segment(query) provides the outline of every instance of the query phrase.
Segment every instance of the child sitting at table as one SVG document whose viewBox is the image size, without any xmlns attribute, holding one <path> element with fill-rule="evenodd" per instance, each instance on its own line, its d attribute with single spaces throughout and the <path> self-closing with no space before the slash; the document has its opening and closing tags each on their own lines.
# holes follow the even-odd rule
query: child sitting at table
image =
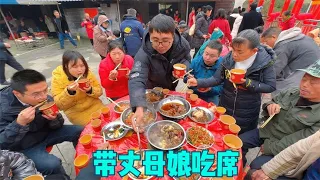
<svg viewBox="0 0 320 180">
<path fill-rule="evenodd" d="M 133 57 L 126 55 L 122 44 L 116 41 L 111 41 L 109 44 L 109 51 L 106 58 L 101 61 L 99 68 L 99 73 L 102 87 L 105 87 L 106 95 L 114 100 L 120 98 L 129 94 L 128 89 L 128 76 L 133 66 L 134 62 Z"/>
<path fill-rule="evenodd" d="M 63 110 L 66 115 L 69 119 L 72 124 L 85 126 L 89 122 L 91 118 L 91 114 L 99 110 L 104 107 L 103 103 L 99 98 L 102 94 L 102 89 L 98 81 L 92 72 L 90 71 L 87 63 L 83 56 L 77 51 L 66 51 L 63 55 L 62 59 L 62 64 L 55 69 L 52 74 L 52 82 L 51 86 L 52 90 L 52 94 L 56 103 L 60 110 Z M 80 81 L 76 81 L 80 75 L 84 79 L 88 79 L 88 86 L 81 89 L 79 85 Z"/>
<path fill-rule="evenodd" d="M 260 45 L 260 38 L 257 32 L 253 30 L 244 30 L 238 34 L 238 36 L 233 40 L 232 45 L 233 51 L 228 54 L 224 59 L 216 73 L 212 77 L 205 79 L 190 78 L 188 81 L 189 86 L 194 86 L 198 88 L 207 88 L 219 85 L 224 82 L 223 89 L 220 98 L 220 106 L 225 107 L 227 111 L 226 114 L 233 116 L 237 120 L 237 124 L 242 128 L 241 133 L 254 129 L 257 127 L 261 103 L 261 93 L 272 93 L 276 88 L 276 78 L 273 64 L 275 60 L 275 54 L 273 50 L 267 47 Z M 238 85 L 230 81 L 230 73 L 231 69 L 241 69 L 246 71 L 245 76 Z"/>
<path fill-rule="evenodd" d="M 203 55 L 199 56 L 192 60 L 190 67 L 193 70 L 191 74 L 196 78 L 209 78 L 213 76 L 219 67 L 223 59 L 220 55 L 220 54 L 222 50 L 222 45 L 219 41 L 215 40 L 211 40 L 207 45 L 204 50 L 204 51 Z M 199 89 L 195 88 L 193 88 L 195 94 L 198 94 L 200 98 L 208 102 L 212 102 L 217 105 L 219 101 L 219 96 L 222 90 L 222 84 L 217 86 L 213 87 Z"/>
</svg>

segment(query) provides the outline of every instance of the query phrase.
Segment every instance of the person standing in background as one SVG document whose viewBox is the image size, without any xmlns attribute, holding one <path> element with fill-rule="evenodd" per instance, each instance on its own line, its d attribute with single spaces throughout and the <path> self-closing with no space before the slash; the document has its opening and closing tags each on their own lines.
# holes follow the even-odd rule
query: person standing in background
<svg viewBox="0 0 320 180">
<path fill-rule="evenodd" d="M 81 26 L 86 28 L 87 35 L 92 45 L 93 45 L 93 26 L 94 28 L 93 22 L 88 13 L 85 13 L 85 18 L 81 24 Z"/>
<path fill-rule="evenodd" d="M 294 27 L 295 26 L 295 22 L 296 20 L 294 16 L 294 15 L 291 14 L 291 11 L 287 11 L 283 12 L 281 16 L 282 18 L 281 23 L 280 21 L 281 30 L 284 31 Z"/>
<path fill-rule="evenodd" d="M 192 26 L 195 22 L 195 8 L 193 7 L 192 6 L 191 11 L 189 15 L 189 22 L 188 25 L 190 29 Z"/>
<path fill-rule="evenodd" d="M 212 11 L 213 8 L 209 5 L 203 7 L 203 12 L 198 13 L 196 17 L 195 28 L 195 32 L 193 40 L 193 46 L 195 49 L 195 54 L 196 54 L 201 46 L 205 41 L 205 40 L 210 38 L 210 36 L 208 32 L 210 22 L 210 18 Z"/>
<path fill-rule="evenodd" d="M 112 33 L 108 28 L 110 24 L 110 22 L 108 18 L 104 15 L 100 15 L 98 21 L 98 26 L 97 24 L 94 28 L 94 34 L 93 38 L 94 42 L 94 48 L 97 53 L 101 56 L 101 60 L 102 60 L 107 56 L 108 48 L 109 50 L 108 43 L 116 38 L 114 36 Z"/>
<path fill-rule="evenodd" d="M 240 16 L 239 11 L 237 8 L 235 8 L 232 13 L 232 15 L 231 13 L 228 17 L 228 20 L 230 28 L 230 30 L 232 30 L 236 19 Z"/>
<path fill-rule="evenodd" d="M 227 19 L 227 15 L 225 9 L 218 9 L 218 11 L 216 15 L 215 20 L 213 20 L 209 27 L 209 34 L 212 34 L 215 28 L 218 28 L 223 32 L 224 36 L 222 40 L 222 44 L 228 44 L 232 42 L 232 38 L 230 28 L 229 23 Z"/>
<path fill-rule="evenodd" d="M 18 71 L 25 69 L 21 66 L 21 64 L 16 61 L 18 60 L 16 60 L 8 49 L 9 48 L 11 48 L 11 45 L 8 43 L 4 43 L 2 39 L 0 39 L 0 84 L 3 85 L 9 85 L 10 83 L 6 81 L 5 72 L 5 64 L 7 64 Z"/>
<path fill-rule="evenodd" d="M 131 8 L 129 9 L 127 9 L 127 13 L 124 17 L 124 21 L 121 23 L 120 28 L 121 33 L 124 40 L 124 44 L 125 48 L 127 54 L 133 57 L 134 57 L 140 48 L 142 44 L 142 40 L 144 32 L 142 24 L 137 20 L 136 15 L 137 11 L 135 9 Z"/>
<path fill-rule="evenodd" d="M 181 20 L 181 16 L 178 10 L 176 10 L 174 14 L 174 20 L 178 22 L 178 24 Z"/>
<path fill-rule="evenodd" d="M 98 7 L 98 13 L 93 19 L 94 25 L 98 25 L 98 19 L 100 15 L 105 15 L 106 17 L 106 13 L 100 8 L 102 7 Z"/>
<path fill-rule="evenodd" d="M 243 13 L 240 13 L 238 17 L 235 19 L 231 33 L 232 39 L 233 39 L 237 36 L 239 29 L 240 26 L 242 22 L 243 18 Z"/>
<path fill-rule="evenodd" d="M 263 26 L 264 25 L 264 21 L 263 21 L 261 13 L 259 13 L 256 11 L 257 5 L 256 3 L 252 3 L 250 6 L 250 10 L 249 12 L 244 14 L 243 16 L 243 20 L 242 21 L 239 29 L 239 33 L 244 30 L 249 29 L 254 29 L 259 26 Z"/>
<path fill-rule="evenodd" d="M 72 43 L 74 47 L 77 47 L 77 45 L 76 43 L 70 35 L 69 32 L 70 32 L 68 26 L 67 22 L 66 21 L 60 14 L 56 9 L 54 12 L 54 14 L 56 18 L 54 19 L 55 25 L 57 30 L 60 43 L 60 48 L 63 49 L 64 49 L 64 38 L 68 38 L 71 43 Z"/>
</svg>

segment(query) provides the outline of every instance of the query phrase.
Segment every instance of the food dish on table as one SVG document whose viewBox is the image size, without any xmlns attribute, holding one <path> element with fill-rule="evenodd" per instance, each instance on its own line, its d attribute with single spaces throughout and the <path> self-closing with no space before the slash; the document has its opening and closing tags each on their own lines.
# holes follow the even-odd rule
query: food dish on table
<svg viewBox="0 0 320 180">
<path fill-rule="evenodd" d="M 114 107 L 114 111 L 120 114 L 125 110 L 129 108 L 130 106 L 130 102 L 128 101 L 122 101 L 118 102 L 118 103 L 120 107 L 119 107 L 115 105 Z"/>
<path fill-rule="evenodd" d="M 103 127 L 102 132 L 101 130 L 101 135 L 104 136 L 105 136 L 106 140 L 112 141 L 120 139 L 126 135 L 128 131 L 123 125 L 120 121 L 117 120 L 110 123 Z"/>
<path fill-rule="evenodd" d="M 190 113 L 189 114 L 189 118 L 194 121 L 201 124 L 208 124 L 212 122 L 214 118 L 213 119 L 213 114 L 209 109 L 202 107 L 196 107 L 192 108 Z"/>
<path fill-rule="evenodd" d="M 173 103 L 168 103 L 163 105 L 161 108 L 162 113 L 168 116 L 180 116 L 186 113 L 187 112 L 185 107 L 184 105 L 180 103 L 172 102 Z"/>
<path fill-rule="evenodd" d="M 154 109 L 149 108 L 145 108 L 144 111 L 144 115 L 142 121 L 142 127 L 146 127 L 148 126 L 156 120 L 157 116 L 157 115 Z M 126 127 L 131 129 L 133 128 L 132 121 L 132 117 L 134 114 L 131 108 L 127 108 L 121 115 L 121 120 Z"/>
<path fill-rule="evenodd" d="M 147 102 L 151 103 L 155 103 L 158 102 L 164 98 L 164 93 L 163 95 L 162 91 L 158 91 L 154 89 L 155 90 L 147 90 L 146 94 L 146 98 Z"/>
<path fill-rule="evenodd" d="M 172 121 L 166 120 L 162 120 L 164 121 L 159 121 L 151 125 L 149 129 L 148 128 L 147 136 L 148 142 L 153 146 L 158 149 L 165 150 L 169 150 L 176 149 L 182 145 L 185 140 L 185 132 L 184 130 L 179 124 Z"/>
<path fill-rule="evenodd" d="M 142 173 L 138 176 L 140 177 L 137 177 L 130 173 L 128 175 L 131 179 L 136 180 L 147 180 L 152 178 L 154 176 L 149 176 L 145 175 L 145 169 L 142 164 L 142 160 L 144 160 L 145 154 L 145 150 L 140 150 L 142 151 L 141 154 L 141 160 L 139 161 L 135 161 L 134 163 L 134 167 L 139 171 Z M 139 151 L 136 151 L 135 154 L 139 154 Z"/>
<path fill-rule="evenodd" d="M 187 142 L 192 146 L 199 149 L 206 149 L 210 147 L 214 144 L 214 138 L 211 132 L 204 128 L 199 126 L 195 126 L 188 129 L 186 133 L 187 135 Z"/>
</svg>

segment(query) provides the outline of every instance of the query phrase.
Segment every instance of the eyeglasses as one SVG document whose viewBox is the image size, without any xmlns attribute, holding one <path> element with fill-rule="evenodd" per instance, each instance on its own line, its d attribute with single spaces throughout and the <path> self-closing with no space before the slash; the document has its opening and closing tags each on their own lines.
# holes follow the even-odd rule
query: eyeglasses
<svg viewBox="0 0 320 180">
<path fill-rule="evenodd" d="M 163 42 L 157 41 L 152 41 L 150 38 L 150 42 L 156 47 L 160 46 L 161 43 L 163 47 L 164 46 L 168 46 L 173 42 L 171 41 L 161 41 Z"/>
<path fill-rule="evenodd" d="M 30 94 L 24 94 L 24 95 L 32 97 L 35 99 L 39 99 L 44 96 L 47 96 L 49 92 L 49 90 L 47 87 L 45 90 L 41 92 L 37 92 Z"/>
</svg>

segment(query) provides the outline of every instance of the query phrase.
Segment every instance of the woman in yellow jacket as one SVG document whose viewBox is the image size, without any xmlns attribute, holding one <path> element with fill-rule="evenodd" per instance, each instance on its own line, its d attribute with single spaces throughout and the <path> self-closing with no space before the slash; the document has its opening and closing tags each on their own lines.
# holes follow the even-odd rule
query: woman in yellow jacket
<svg viewBox="0 0 320 180">
<path fill-rule="evenodd" d="M 90 71 L 87 63 L 83 56 L 79 52 L 73 51 L 66 51 L 63 55 L 62 65 L 57 67 L 52 74 L 52 83 L 51 87 L 54 100 L 60 110 L 63 110 L 67 117 L 68 117 L 72 124 L 85 126 L 90 120 L 91 114 L 99 110 L 104 107 L 103 103 L 99 98 L 102 94 L 102 89 L 98 81 L 92 72 Z M 83 89 L 80 89 L 77 81 L 75 80 L 80 76 L 89 80 L 90 85 Z"/>
</svg>

